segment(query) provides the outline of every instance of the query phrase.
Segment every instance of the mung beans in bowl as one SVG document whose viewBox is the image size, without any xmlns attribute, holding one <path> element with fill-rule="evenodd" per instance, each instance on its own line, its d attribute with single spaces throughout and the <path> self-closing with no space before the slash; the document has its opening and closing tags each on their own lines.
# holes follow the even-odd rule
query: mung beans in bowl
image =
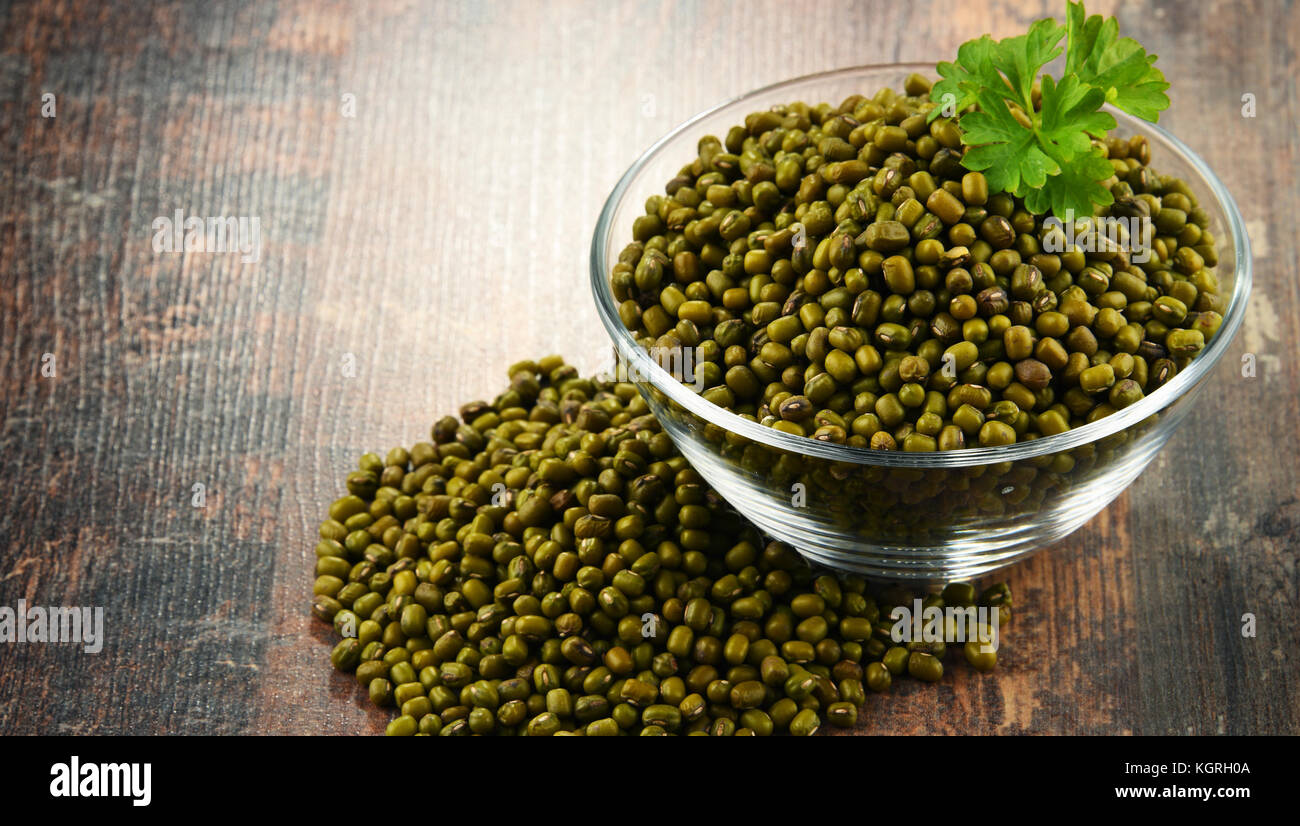
<svg viewBox="0 0 1300 826">
<path fill-rule="evenodd" d="M 622 176 L 600 213 L 591 248 L 591 288 L 616 355 L 684 456 L 706 481 L 757 527 L 819 563 L 878 578 L 932 582 L 979 577 L 1066 536 L 1110 503 L 1140 474 L 1181 422 L 1242 323 L 1251 283 L 1250 245 L 1234 199 L 1202 159 L 1165 130 L 1107 104 L 1116 126 L 1093 143 L 1116 173 L 1105 183 L 1113 201 L 1090 220 L 1053 224 L 1021 198 L 988 187 L 994 169 L 974 173 L 964 165 L 955 119 L 930 116 L 933 65 L 895 64 L 851 68 L 797 78 L 755 91 L 694 116 L 653 145 Z M 1143 218 L 1153 227 L 1144 249 L 1117 242 L 1110 225 L 1141 227 Z"/>
</svg>

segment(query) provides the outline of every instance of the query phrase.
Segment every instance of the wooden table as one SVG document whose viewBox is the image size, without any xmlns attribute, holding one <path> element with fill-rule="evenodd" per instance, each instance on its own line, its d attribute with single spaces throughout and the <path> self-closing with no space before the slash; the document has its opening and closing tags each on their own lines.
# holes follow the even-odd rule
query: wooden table
<svg viewBox="0 0 1300 826">
<path fill-rule="evenodd" d="M 68 645 L 0 644 L 0 733 L 377 733 L 388 719 L 325 662 L 332 634 L 307 613 L 316 525 L 358 453 L 424 438 L 433 418 L 501 388 L 507 363 L 553 350 L 595 366 L 607 346 L 585 286 L 589 237 L 604 196 L 639 152 L 678 122 L 717 101 L 789 76 L 860 63 L 948 58 L 960 42 L 987 29 L 1005 37 L 1060 3 L 796 2 L 382 3 L 108 3 L 15 3 L 0 13 L 0 457 L 0 604 L 104 606 L 109 640 L 98 655 Z M 1295 217 L 1300 15 L 1283 3 L 1124 2 L 1120 28 L 1155 50 L 1176 88 L 1162 124 L 1183 137 L 1228 183 L 1249 223 L 1255 251 L 1255 290 L 1245 329 L 1201 396 L 1201 405 L 1141 479 L 1111 507 L 1063 543 L 1008 572 L 1019 606 L 995 676 L 956 667 L 939 687 L 910 684 L 869 702 L 863 733 L 1297 733 L 1300 705 L 1296 650 L 1300 302 Z M 257 262 L 222 252 L 154 252 L 157 217 L 257 216 L 262 240 Z M 1236 365 L 1244 352 L 1257 355 L 1258 376 L 1243 379 Z M 1256 96 L 1256 118 L 1240 116 L 1245 93 Z M 1242 637 L 1245 613 L 1257 617 L 1257 637 Z"/>
</svg>

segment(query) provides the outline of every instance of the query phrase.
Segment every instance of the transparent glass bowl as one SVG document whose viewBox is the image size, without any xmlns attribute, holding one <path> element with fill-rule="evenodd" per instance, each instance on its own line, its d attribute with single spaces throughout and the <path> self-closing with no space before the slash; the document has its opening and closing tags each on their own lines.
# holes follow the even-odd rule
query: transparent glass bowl
<svg viewBox="0 0 1300 826">
<path fill-rule="evenodd" d="M 749 113 L 796 101 L 837 103 L 853 93 L 870 95 L 885 85 L 899 89 L 908 73 L 935 74 L 931 64 L 895 64 L 850 68 L 793 79 L 754 91 L 691 118 L 654 144 L 624 174 L 605 203 L 591 243 L 590 277 L 599 315 L 623 363 L 659 421 L 691 464 L 735 509 L 766 533 L 799 549 L 809 560 L 876 578 L 930 583 L 977 577 L 1007 565 L 1073 532 L 1114 499 L 1138 476 L 1193 407 L 1193 398 L 1229 347 L 1243 320 L 1251 282 L 1251 254 L 1242 218 L 1225 186 L 1193 151 L 1162 129 L 1112 109 L 1121 136 L 1142 132 L 1150 139 L 1153 168 L 1186 181 L 1212 219 L 1209 228 L 1220 245 L 1217 273 L 1223 294 L 1231 294 L 1220 330 L 1189 366 L 1144 400 L 1093 423 L 1058 435 L 1007 446 L 927 453 L 879 451 L 828 444 L 774 430 L 710 404 L 670 374 L 637 343 L 621 323 L 610 287 L 610 272 L 620 250 L 632 239 L 632 221 L 644 212 L 644 203 L 696 155 L 697 139 L 707 134 L 722 136 Z"/>
</svg>

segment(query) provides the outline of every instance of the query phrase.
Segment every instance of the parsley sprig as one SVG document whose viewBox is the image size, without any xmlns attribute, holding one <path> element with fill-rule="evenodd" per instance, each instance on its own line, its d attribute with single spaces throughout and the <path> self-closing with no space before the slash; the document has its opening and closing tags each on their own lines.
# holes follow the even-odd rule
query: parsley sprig
<svg viewBox="0 0 1300 826">
<path fill-rule="evenodd" d="M 1024 199 L 1026 208 L 1035 213 L 1091 215 L 1095 207 L 1111 204 L 1114 198 L 1101 183 L 1114 173 L 1109 160 L 1091 143 L 1117 125 L 1113 117 L 1100 109 L 1104 103 L 1154 123 L 1169 103 L 1163 74 L 1154 65 L 1156 58 L 1131 38 L 1118 39 L 1118 24 L 1114 17 L 1087 16 L 1082 3 L 1068 2 L 1066 26 L 1049 17 L 1035 22 L 1026 34 L 995 41 L 988 34 L 960 46 L 956 61 L 939 63 L 937 69 L 942 79 L 931 88 L 931 100 L 941 105 L 930 111 L 930 121 L 944 113 L 964 112 L 959 121 L 967 148 L 962 162 L 968 169 L 984 172 L 991 190 L 1009 192 Z M 1066 38 L 1064 71 L 1059 81 L 1046 73 L 1041 75 L 1038 106 L 1034 101 L 1034 84 L 1043 68 L 1062 54 L 1061 39 Z"/>
</svg>

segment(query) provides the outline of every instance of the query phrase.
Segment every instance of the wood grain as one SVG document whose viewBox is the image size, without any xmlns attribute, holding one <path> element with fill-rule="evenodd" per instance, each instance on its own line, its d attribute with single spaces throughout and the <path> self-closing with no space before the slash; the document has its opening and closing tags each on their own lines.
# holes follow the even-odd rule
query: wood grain
<svg viewBox="0 0 1300 826">
<path fill-rule="evenodd" d="M 585 291 L 587 244 L 605 194 L 638 153 L 678 122 L 715 102 L 789 76 L 854 64 L 944 58 L 979 31 L 1005 37 L 1059 4 L 1042 2 L 462 2 L 95 3 L 13 3 L 0 11 L 0 544 L 0 604 L 104 605 L 110 638 L 99 655 L 58 645 L 0 645 L 0 733 L 360 733 L 380 731 L 386 719 L 326 664 L 330 633 L 307 615 L 315 526 L 358 453 L 418 440 L 435 417 L 498 389 L 510 361 L 550 351 L 594 367 L 605 340 Z M 1156 53 L 1175 88 L 1165 123 L 1210 162 L 1238 199 L 1255 243 L 1255 290 L 1247 326 L 1180 432 L 1129 492 L 1077 534 L 1008 573 L 1019 606 L 995 676 L 958 669 L 938 687 L 911 685 L 870 701 L 861 733 L 1298 733 L 1300 680 L 1295 668 L 1300 439 L 1296 185 L 1300 16 L 1291 2 L 1095 3 Z M 228 253 L 154 253 L 152 221 L 179 209 L 196 216 L 258 216 L 263 246 L 255 264 Z M 1243 351 L 1257 355 L 1260 375 L 1242 379 L 1234 365 Z M 1257 96 L 1257 117 L 1240 117 L 1244 93 Z M 1243 613 L 1256 615 L 1258 637 L 1241 636 Z M 55 95 L 55 117 L 40 115 L 45 92 Z M 42 376 L 45 354 L 53 354 L 56 376 Z M 194 485 L 204 485 L 205 506 L 193 507 Z"/>
</svg>

